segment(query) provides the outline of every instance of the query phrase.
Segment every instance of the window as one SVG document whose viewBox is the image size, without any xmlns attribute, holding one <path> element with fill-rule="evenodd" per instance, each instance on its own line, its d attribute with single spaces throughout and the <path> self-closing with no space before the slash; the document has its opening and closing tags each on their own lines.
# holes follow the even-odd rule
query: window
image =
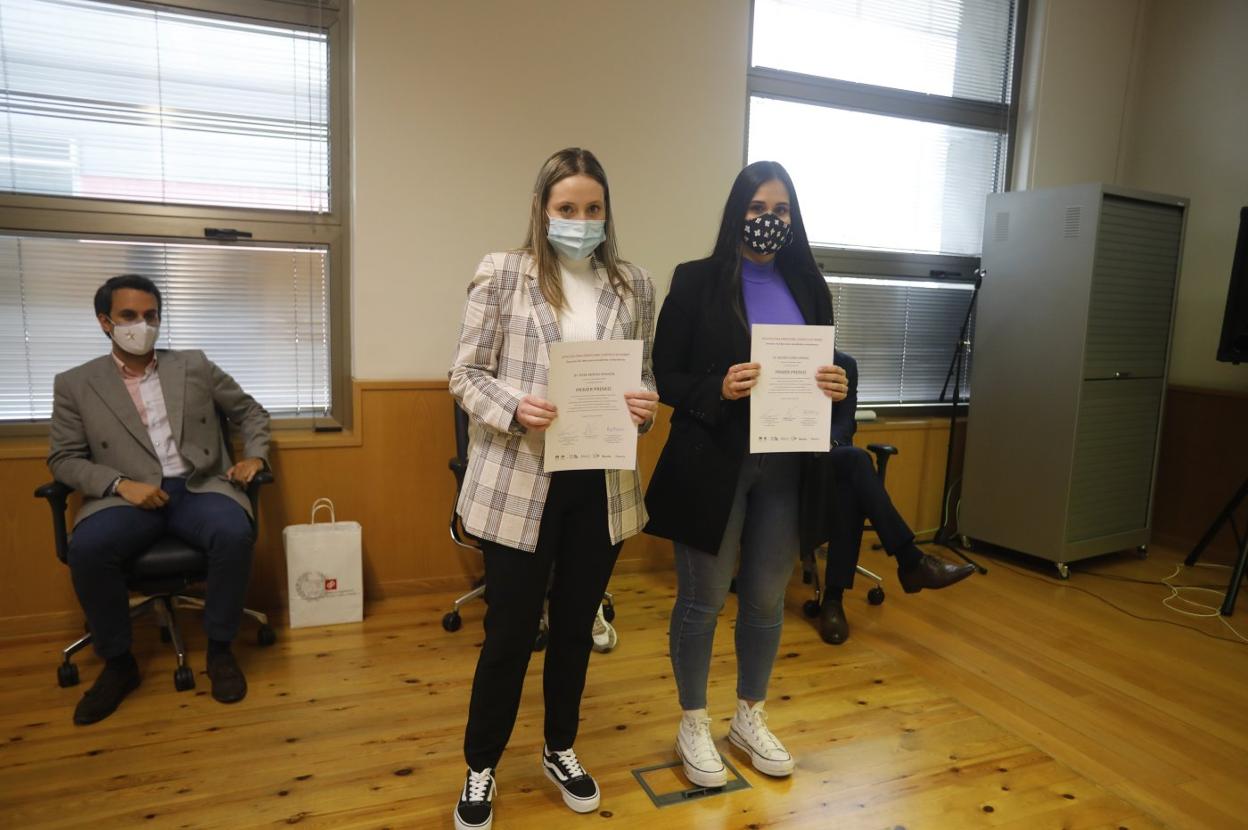
<svg viewBox="0 0 1248 830">
<path fill-rule="evenodd" d="M 860 359 L 860 401 L 873 405 L 926 404 L 938 400 L 969 297 L 969 279 L 981 255 L 985 197 L 1004 188 L 1008 179 L 1012 109 L 1026 0 L 754 0 L 748 95 L 747 160 L 774 159 L 784 164 L 796 181 L 807 231 L 832 290 L 838 325 L 838 347 Z"/>
<path fill-rule="evenodd" d="M 342 235 L 346 204 L 345 89 L 345 34 L 336 3 L 313 0 L 174 0 L 157 5 L 107 0 L 0 0 L 0 337 L 0 424 L 49 418 L 52 376 L 108 349 L 90 308 L 94 290 L 115 273 L 142 273 L 161 286 L 165 304 L 159 347 L 203 350 L 277 417 L 321 420 L 341 415 L 346 361 Z"/>
<path fill-rule="evenodd" d="M 99 285 L 98 273 L 153 273 L 164 302 L 158 348 L 201 348 L 277 418 L 322 415 L 328 412 L 328 330 L 324 299 L 328 278 L 325 246 L 221 245 L 203 242 L 175 243 L 158 240 L 103 240 L 0 234 L 0 273 L 18 275 L 0 282 L 0 348 L 5 354 L 24 355 L 24 360 L 6 360 L 0 372 L 0 420 L 36 420 L 51 417 L 53 375 L 105 351 L 108 342 L 91 316 L 90 301 Z"/>
<path fill-rule="evenodd" d="M 837 347 L 853 356 L 859 363 L 858 401 L 860 406 L 922 406 L 938 400 L 943 390 L 951 398 L 954 388 L 949 372 L 972 293 L 973 283 L 961 281 L 864 278 L 846 275 L 827 276 L 837 316 Z M 962 369 L 959 399 L 966 400 L 969 364 Z"/>
</svg>

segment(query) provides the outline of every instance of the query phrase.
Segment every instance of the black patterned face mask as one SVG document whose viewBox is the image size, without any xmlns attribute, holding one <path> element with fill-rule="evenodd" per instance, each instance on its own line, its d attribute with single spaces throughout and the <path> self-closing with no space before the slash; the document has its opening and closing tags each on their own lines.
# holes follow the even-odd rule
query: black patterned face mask
<svg viewBox="0 0 1248 830">
<path fill-rule="evenodd" d="M 745 222 L 744 229 L 744 243 L 755 252 L 761 254 L 774 254 L 788 245 L 792 237 L 792 227 L 773 213 L 768 212 Z"/>
</svg>

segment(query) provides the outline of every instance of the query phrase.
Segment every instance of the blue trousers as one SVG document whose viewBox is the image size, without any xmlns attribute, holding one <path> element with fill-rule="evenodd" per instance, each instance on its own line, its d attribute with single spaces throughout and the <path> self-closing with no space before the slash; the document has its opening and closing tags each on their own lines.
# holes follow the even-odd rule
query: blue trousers
<svg viewBox="0 0 1248 830">
<path fill-rule="evenodd" d="M 767 697 L 767 687 L 781 637 L 784 595 L 798 555 L 800 456 L 793 454 L 748 455 L 743 462 L 733 503 L 718 553 L 707 553 L 679 543 L 675 544 L 678 590 L 669 628 L 669 649 L 682 710 L 705 708 L 707 683 L 717 619 L 736 571 L 738 609 L 735 632 L 738 698 L 761 701 Z"/>
<path fill-rule="evenodd" d="M 171 497 L 162 509 L 146 510 L 131 506 L 109 508 L 90 515 L 77 524 L 70 539 L 67 557 L 74 587 L 92 633 L 94 649 L 105 659 L 123 654 L 131 648 L 129 597 L 125 573 L 126 564 L 165 535 L 172 535 L 205 553 L 207 564 L 204 628 L 210 640 L 233 641 L 239 628 L 250 574 L 255 532 L 248 514 L 235 502 L 222 494 L 188 492 L 183 479 L 165 478 L 160 486 Z"/>
</svg>

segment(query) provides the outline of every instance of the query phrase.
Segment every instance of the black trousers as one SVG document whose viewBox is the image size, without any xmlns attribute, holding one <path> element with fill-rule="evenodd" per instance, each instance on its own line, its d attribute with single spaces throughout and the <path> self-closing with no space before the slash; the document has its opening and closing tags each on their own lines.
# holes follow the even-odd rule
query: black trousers
<svg viewBox="0 0 1248 830">
<path fill-rule="evenodd" d="M 490 542 L 483 542 L 486 588 L 485 639 L 475 671 L 464 743 L 465 760 L 473 770 L 496 767 L 511 736 L 518 711 L 522 689 L 549 584 L 549 638 L 544 658 L 543 687 L 545 708 L 544 737 L 551 751 L 571 748 L 577 735 L 581 699 L 592 645 L 592 625 L 621 546 L 610 542 L 603 471 L 561 471 L 552 475 L 535 552 L 531 553 Z"/>
<path fill-rule="evenodd" d="M 910 548 L 916 536 L 896 510 L 876 472 L 872 456 L 862 448 L 845 446 L 831 449 L 831 456 L 837 488 L 835 504 L 836 516 L 835 528 L 828 549 L 825 582 L 829 587 L 852 588 L 862 540 L 864 519 L 869 519 L 887 553 L 895 557 Z"/>
</svg>

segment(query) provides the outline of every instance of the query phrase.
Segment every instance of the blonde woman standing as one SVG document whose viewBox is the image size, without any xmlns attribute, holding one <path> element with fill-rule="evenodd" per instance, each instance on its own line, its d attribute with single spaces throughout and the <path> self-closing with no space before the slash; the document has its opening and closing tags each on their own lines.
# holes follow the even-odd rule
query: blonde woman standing
<svg viewBox="0 0 1248 830">
<path fill-rule="evenodd" d="M 639 532 L 647 520 L 636 470 L 587 470 L 546 473 L 543 466 L 544 433 L 559 413 L 546 398 L 549 344 L 558 341 L 628 339 L 643 340 L 643 369 L 638 390 L 620 400 L 642 433 L 651 426 L 658 400 L 650 364 L 654 310 L 652 285 L 645 271 L 621 259 L 617 253 L 607 180 L 601 164 L 590 151 L 571 147 L 554 154 L 543 164 L 534 189 L 528 235 L 522 249 L 486 255 L 470 284 L 449 389 L 471 418 L 468 468 L 457 509 L 467 530 L 482 540 L 486 585 L 485 639 L 475 672 L 464 745 L 468 771 L 453 818 L 458 830 L 483 830 L 492 824 L 496 769 L 515 724 L 525 675 L 549 583 L 549 631 L 543 676 L 545 745 L 539 762 L 570 808 L 583 814 L 599 807 L 600 790 L 573 750 L 592 639 L 592 625 L 623 540 Z"/>
</svg>

